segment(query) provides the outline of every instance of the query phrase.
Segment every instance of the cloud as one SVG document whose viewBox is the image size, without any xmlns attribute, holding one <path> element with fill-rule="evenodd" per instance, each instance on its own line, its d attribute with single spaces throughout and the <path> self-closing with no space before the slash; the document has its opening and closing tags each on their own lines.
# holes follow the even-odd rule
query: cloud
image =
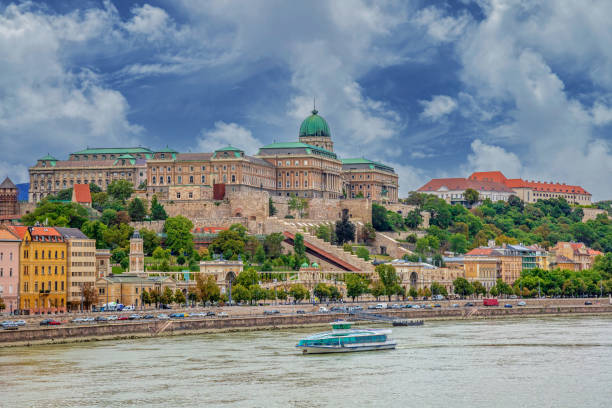
<svg viewBox="0 0 612 408">
<path fill-rule="evenodd" d="M 517 155 L 498 146 L 484 144 L 481 140 L 477 139 L 471 143 L 471 148 L 472 152 L 468 155 L 468 162 L 463 171 L 466 175 L 475 171 L 491 171 L 498 170 L 505 174 L 508 178 L 518 178 L 521 173 L 522 165 Z"/>
<path fill-rule="evenodd" d="M 464 11 L 457 17 L 445 15 L 443 11 L 435 7 L 427 7 L 417 13 L 414 20 L 418 26 L 425 27 L 429 36 L 439 42 L 448 42 L 456 40 L 461 36 L 472 21 L 471 16 Z"/>
<path fill-rule="evenodd" d="M 203 130 L 201 136 L 197 141 L 196 151 L 207 152 L 230 145 L 243 149 L 248 154 L 255 154 L 262 145 L 261 141 L 253 137 L 251 131 L 235 123 L 226 123 L 222 121 L 217 121 L 213 129 Z"/>
<path fill-rule="evenodd" d="M 418 102 L 425 108 L 421 114 L 421 117 L 426 119 L 435 121 L 449 114 L 455 110 L 458 106 L 456 100 L 449 96 L 445 95 L 436 95 L 429 101 L 423 100 Z"/>
<path fill-rule="evenodd" d="M 597 125 L 604 125 L 609 124 L 612 120 L 612 108 L 598 101 L 594 105 L 592 109 L 593 122 Z"/>
</svg>

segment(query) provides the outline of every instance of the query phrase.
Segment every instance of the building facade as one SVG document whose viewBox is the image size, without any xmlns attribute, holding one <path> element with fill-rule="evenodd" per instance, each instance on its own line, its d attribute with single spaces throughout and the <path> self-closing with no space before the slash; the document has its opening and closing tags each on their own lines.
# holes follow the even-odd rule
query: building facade
<svg viewBox="0 0 612 408">
<path fill-rule="evenodd" d="M 129 263 L 129 271 L 132 273 L 140 273 L 144 272 L 145 265 L 144 264 L 144 241 L 140 236 L 138 230 L 135 230 L 133 235 L 130 240 Z"/>
<path fill-rule="evenodd" d="M 217 259 L 219 260 L 205 261 L 200 261 L 200 273 L 203 278 L 210 276 L 214 276 L 222 294 L 226 293 L 230 285 L 235 279 L 243 270 L 244 263 L 239 260 L 229 260 Z"/>
<path fill-rule="evenodd" d="M 13 313 L 18 308 L 19 282 L 19 251 L 21 240 L 15 235 L 8 230 L 0 228 L 0 296 L 3 300 L 5 305 L 5 312 Z"/>
<path fill-rule="evenodd" d="M 572 261 L 578 264 L 578 270 L 583 270 L 591 268 L 596 257 L 604 254 L 601 252 L 587 247 L 584 243 L 578 242 L 561 242 L 561 241 L 551 248 L 551 252 L 558 258 L 563 257 Z M 559 265 L 558 259 L 556 264 Z"/>
<path fill-rule="evenodd" d="M 15 184 L 7 176 L 4 181 L 0 185 L 0 223 L 6 223 L 19 218 L 18 190 Z"/>
<path fill-rule="evenodd" d="M 136 307 L 143 307 L 141 297 L 143 291 L 157 291 L 161 294 L 166 288 L 170 288 L 174 294 L 177 287 L 176 281 L 168 276 L 147 276 L 143 274 L 129 272 L 118 275 L 110 275 L 96 279 L 96 288 L 98 292 L 98 306 L 100 307 L 111 302 L 115 302 L 125 305 L 132 305 Z"/>
<path fill-rule="evenodd" d="M 69 310 L 79 310 L 84 301 L 85 292 L 87 288 L 93 289 L 97 278 L 96 273 L 96 241 L 89 238 L 79 230 L 75 228 L 66 228 L 56 227 L 55 229 L 61 234 L 67 245 L 67 264 L 68 266 L 66 299 Z"/>
<path fill-rule="evenodd" d="M 398 202 L 398 176 L 392 167 L 370 160 L 362 158 L 356 159 L 342 159 L 342 164 L 345 196 L 349 198 L 356 198 L 360 197 L 367 198 L 380 202 Z"/>
<path fill-rule="evenodd" d="M 29 314 L 39 314 L 65 312 L 67 308 L 66 300 L 68 263 L 67 244 L 63 237 L 54 227 L 42 227 L 8 226 L 9 230 L 20 238 L 20 271 L 19 278 L 20 282 L 19 293 L 20 302 L 19 308 Z"/>
</svg>

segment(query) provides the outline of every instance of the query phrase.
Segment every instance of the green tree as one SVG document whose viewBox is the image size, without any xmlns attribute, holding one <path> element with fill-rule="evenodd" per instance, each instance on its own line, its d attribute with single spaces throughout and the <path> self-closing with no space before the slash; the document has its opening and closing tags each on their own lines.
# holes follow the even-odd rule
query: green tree
<svg viewBox="0 0 612 408">
<path fill-rule="evenodd" d="M 128 208 L 128 212 L 132 221 L 140 222 L 144 220 L 147 214 L 147 210 L 142 200 L 137 197 L 130 202 Z"/>
<path fill-rule="evenodd" d="M 249 302 L 251 299 L 251 294 L 249 290 L 244 286 L 240 284 L 237 284 L 232 286 L 232 299 L 238 303 L 245 302 Z"/>
<path fill-rule="evenodd" d="M 448 293 L 446 287 L 434 281 L 431 285 L 430 289 L 433 295 L 439 295 L 448 296 Z"/>
<path fill-rule="evenodd" d="M 199 301 L 200 299 L 203 303 L 210 302 L 215 302 L 219 300 L 220 296 L 220 290 L 217 284 L 214 276 L 209 275 L 204 278 L 198 274 L 196 277 L 196 291 Z"/>
<path fill-rule="evenodd" d="M 320 302 L 323 302 L 330 298 L 331 293 L 327 285 L 323 283 L 318 283 L 315 287 L 313 291 L 313 295 L 318 298 Z"/>
<path fill-rule="evenodd" d="M 89 183 L 90 193 L 93 194 L 94 194 L 102 192 L 102 190 L 98 185 L 93 182 L 91 182 Z"/>
<path fill-rule="evenodd" d="M 194 247 L 193 242 L 193 236 L 191 232 L 193 225 L 189 219 L 183 216 L 179 215 L 178 216 L 169 218 L 165 221 L 164 228 L 166 235 L 165 245 L 174 253 L 176 254 L 182 251 L 189 255 L 193 252 Z"/>
<path fill-rule="evenodd" d="M 284 240 L 284 237 L 282 233 L 273 233 L 266 236 L 264 240 L 264 248 L 268 258 L 277 258 L 281 256 L 282 251 L 282 247 L 281 245 Z"/>
<path fill-rule="evenodd" d="M 301 258 L 305 257 L 306 248 L 304 242 L 304 238 L 302 234 L 298 233 L 296 233 L 294 239 L 294 249 L 295 255 Z"/>
<path fill-rule="evenodd" d="M 160 246 L 161 240 L 159 236 L 152 230 L 145 228 L 139 230 L 140 235 L 143 240 L 143 249 L 146 256 L 151 256 L 156 248 Z"/>
<path fill-rule="evenodd" d="M 266 258 L 265 249 L 264 251 L 263 245 L 258 245 L 255 254 L 255 260 L 258 264 L 262 265 L 265 262 Z"/>
<path fill-rule="evenodd" d="M 247 288 L 258 283 L 260 279 L 258 272 L 253 268 L 247 268 L 237 276 L 236 281 L 237 283 L 242 285 Z"/>
<path fill-rule="evenodd" d="M 369 261 L 370 257 L 368 256 L 370 255 L 368 250 L 364 247 L 358 247 L 356 251 L 356 255 L 360 258 L 364 259 L 365 261 Z"/>
<path fill-rule="evenodd" d="M 175 291 L 174 296 L 174 302 L 180 305 L 185 304 L 186 302 L 186 298 L 184 294 L 181 289 L 177 288 Z"/>
<path fill-rule="evenodd" d="M 367 289 L 367 283 L 363 277 L 357 274 L 353 273 L 348 273 L 350 274 L 345 274 L 345 282 L 347 290 L 347 296 L 351 297 L 354 303 L 356 297 L 357 298 L 361 296 L 366 293 Z"/>
<path fill-rule="evenodd" d="M 134 228 L 127 224 L 117 224 L 106 229 L 103 233 L 103 237 L 106 244 L 112 249 L 119 247 L 124 248 L 129 248 L 129 239 L 133 236 Z"/>
<path fill-rule="evenodd" d="M 336 240 L 338 244 L 342 244 L 346 242 L 355 241 L 355 225 L 349 221 L 349 217 L 348 210 L 344 209 L 342 211 L 342 216 L 341 220 L 337 221 L 335 229 L 336 236 Z"/>
<path fill-rule="evenodd" d="M 407 214 L 404 220 L 405 225 L 410 229 L 414 229 L 418 228 L 421 224 L 423 220 L 423 219 L 420 213 L 419 209 L 414 209 Z"/>
<path fill-rule="evenodd" d="M 370 290 L 371 295 L 375 297 L 378 300 L 381 295 L 382 297 L 386 293 L 384 284 L 381 281 L 377 280 L 373 282 L 372 282 Z"/>
<path fill-rule="evenodd" d="M 372 224 L 376 231 L 391 231 L 391 226 L 387 217 L 387 211 L 384 206 L 382 206 L 376 203 L 372 203 Z"/>
<path fill-rule="evenodd" d="M 268 203 L 269 212 L 269 216 L 273 216 L 277 214 L 277 210 L 276 207 L 275 207 L 271 197 L 270 196 Z"/>
<path fill-rule="evenodd" d="M 186 263 L 186 259 L 184 255 L 180 254 L 179 254 L 176 259 L 177 263 L 182 266 L 183 265 Z"/>
<path fill-rule="evenodd" d="M 108 226 L 110 226 L 118 223 L 117 220 L 117 211 L 113 209 L 108 208 L 103 211 L 100 220 L 103 223 Z"/>
<path fill-rule="evenodd" d="M 332 230 L 329 225 L 325 224 L 321 224 L 317 227 L 316 232 L 317 239 L 318 238 L 323 240 L 326 242 L 332 242 L 333 240 L 332 234 L 333 236 Z"/>
<path fill-rule="evenodd" d="M 133 191 L 133 184 L 126 180 L 115 180 L 110 183 L 107 189 L 108 194 L 113 198 L 123 203 L 125 203 L 128 198 L 132 195 Z"/>
<path fill-rule="evenodd" d="M 146 304 L 151 304 L 151 299 L 149 293 L 149 292 L 143 290 L 141 293 L 141 301 L 143 305 Z"/>
<path fill-rule="evenodd" d="M 459 277 L 453 281 L 454 293 L 458 295 L 463 297 L 468 296 L 473 294 L 475 290 L 474 286 L 466 279 L 462 277 Z"/>
<path fill-rule="evenodd" d="M 418 295 L 417 289 L 414 287 L 410 287 L 409 292 L 409 296 L 413 297 L 411 298 L 416 298 Z"/>
<path fill-rule="evenodd" d="M 37 223 L 50 226 L 81 228 L 83 224 L 87 221 L 88 213 L 84 207 L 75 203 L 52 202 L 45 198 L 41 203 L 39 203 L 36 209 L 30 213 L 23 216 L 21 220 L 23 224 L 31 226 Z"/>
<path fill-rule="evenodd" d="M 478 191 L 477 191 L 473 189 L 469 188 L 464 191 L 464 197 L 469 206 L 471 206 L 479 201 L 480 196 L 479 195 Z"/>
<path fill-rule="evenodd" d="M 391 296 L 397 292 L 397 286 L 399 286 L 399 278 L 397 274 L 394 266 L 389 264 L 380 264 L 375 267 L 375 271 L 378 275 L 381 283 L 383 284 L 384 288 L 385 295 L 388 296 L 388 300 L 391 301 Z"/>
<path fill-rule="evenodd" d="M 96 248 L 105 248 L 107 245 L 104 239 L 104 234 L 107 229 L 106 225 L 99 221 L 86 221 L 82 226 L 81 231 L 91 239 L 96 239 Z"/>
<path fill-rule="evenodd" d="M 163 291 L 160 297 L 160 302 L 163 304 L 167 305 L 173 303 L 174 299 L 174 296 L 172 291 L 170 287 L 166 287 Z"/>
<path fill-rule="evenodd" d="M 361 231 L 361 240 L 367 245 L 371 244 L 376 238 L 376 231 L 371 223 L 365 223 Z"/>
<path fill-rule="evenodd" d="M 290 287 L 289 291 L 289 295 L 298 303 L 299 303 L 303 300 L 308 298 L 310 294 L 308 290 L 301 284 L 295 284 Z"/>
<path fill-rule="evenodd" d="M 305 210 L 308 208 L 308 202 L 305 198 L 301 198 L 292 193 L 288 204 L 288 208 L 293 211 L 297 212 L 300 218 L 303 218 Z"/>
<path fill-rule="evenodd" d="M 166 220 L 168 217 L 166 212 L 163 206 L 159 203 L 156 195 L 154 195 L 151 202 L 151 219 L 154 220 Z"/>
<path fill-rule="evenodd" d="M 288 296 L 288 293 L 284 290 L 286 289 L 281 288 L 276 291 L 276 297 L 281 300 L 286 300 Z"/>
<path fill-rule="evenodd" d="M 152 255 L 154 259 L 159 260 L 169 260 L 170 256 L 170 252 L 169 250 L 165 250 L 159 246 L 153 250 Z"/>
<path fill-rule="evenodd" d="M 483 296 L 486 296 L 487 291 L 483 284 L 479 281 L 474 281 L 472 284 L 474 289 L 474 293 L 478 295 L 479 294 Z"/>
<path fill-rule="evenodd" d="M 456 233 L 451 236 L 449 241 L 450 243 L 450 250 L 456 253 L 466 253 L 467 251 L 468 243 L 467 239 L 465 235 L 460 233 Z"/>
<path fill-rule="evenodd" d="M 239 231 L 228 229 L 230 230 L 221 231 L 209 246 L 209 250 L 213 253 L 219 253 L 223 254 L 224 258 L 229 259 L 236 258 L 244 252 L 245 242 Z"/>
</svg>

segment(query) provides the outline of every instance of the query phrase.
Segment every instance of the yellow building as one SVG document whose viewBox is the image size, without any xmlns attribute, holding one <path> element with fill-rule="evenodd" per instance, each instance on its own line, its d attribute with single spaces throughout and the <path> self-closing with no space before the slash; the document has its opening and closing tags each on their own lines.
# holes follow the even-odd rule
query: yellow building
<svg viewBox="0 0 612 408">
<path fill-rule="evenodd" d="M 96 279 L 96 241 L 87 237 L 79 229 L 73 228 L 65 228 L 57 227 L 56 229 L 63 237 L 67 245 L 67 263 L 68 267 L 67 280 L 67 304 L 70 310 L 80 310 L 82 303 L 87 303 L 84 298 L 86 287 L 94 287 Z"/>
<path fill-rule="evenodd" d="M 161 294 L 168 286 L 174 294 L 177 287 L 176 281 L 172 278 L 168 276 L 146 276 L 145 274 L 129 273 L 125 273 L 117 275 L 110 275 L 96 279 L 96 288 L 98 292 L 98 306 L 101 307 L 105 304 L 112 302 L 120 303 L 127 306 L 142 307 L 141 296 L 142 292 L 146 291 L 150 292 L 156 290 Z"/>
<path fill-rule="evenodd" d="M 20 252 L 20 286 L 19 290 L 20 300 L 19 307 L 27 313 L 34 314 L 66 312 L 67 268 L 67 245 L 63 237 L 54 227 L 40 227 L 10 226 L 9 228 L 21 239 Z"/>
</svg>

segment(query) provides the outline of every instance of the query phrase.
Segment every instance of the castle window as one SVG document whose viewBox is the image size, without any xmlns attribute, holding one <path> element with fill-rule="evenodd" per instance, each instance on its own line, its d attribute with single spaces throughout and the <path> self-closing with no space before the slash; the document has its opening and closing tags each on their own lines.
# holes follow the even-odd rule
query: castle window
<svg viewBox="0 0 612 408">
<path fill-rule="evenodd" d="M 171 176 L 168 176 L 167 179 L 167 183 L 170 184 L 171 184 Z"/>
<path fill-rule="evenodd" d="M 201 182 L 203 185 L 206 181 L 206 177 L 207 176 L 203 175 L 201 177 Z"/>
<path fill-rule="evenodd" d="M 181 196 L 180 192 L 177 192 L 176 194 L 176 198 L 179 199 L 181 198 Z"/>
<path fill-rule="evenodd" d="M 193 184 L 194 180 L 194 178 L 195 177 L 191 176 L 189 178 L 189 183 L 192 184 Z"/>
</svg>

